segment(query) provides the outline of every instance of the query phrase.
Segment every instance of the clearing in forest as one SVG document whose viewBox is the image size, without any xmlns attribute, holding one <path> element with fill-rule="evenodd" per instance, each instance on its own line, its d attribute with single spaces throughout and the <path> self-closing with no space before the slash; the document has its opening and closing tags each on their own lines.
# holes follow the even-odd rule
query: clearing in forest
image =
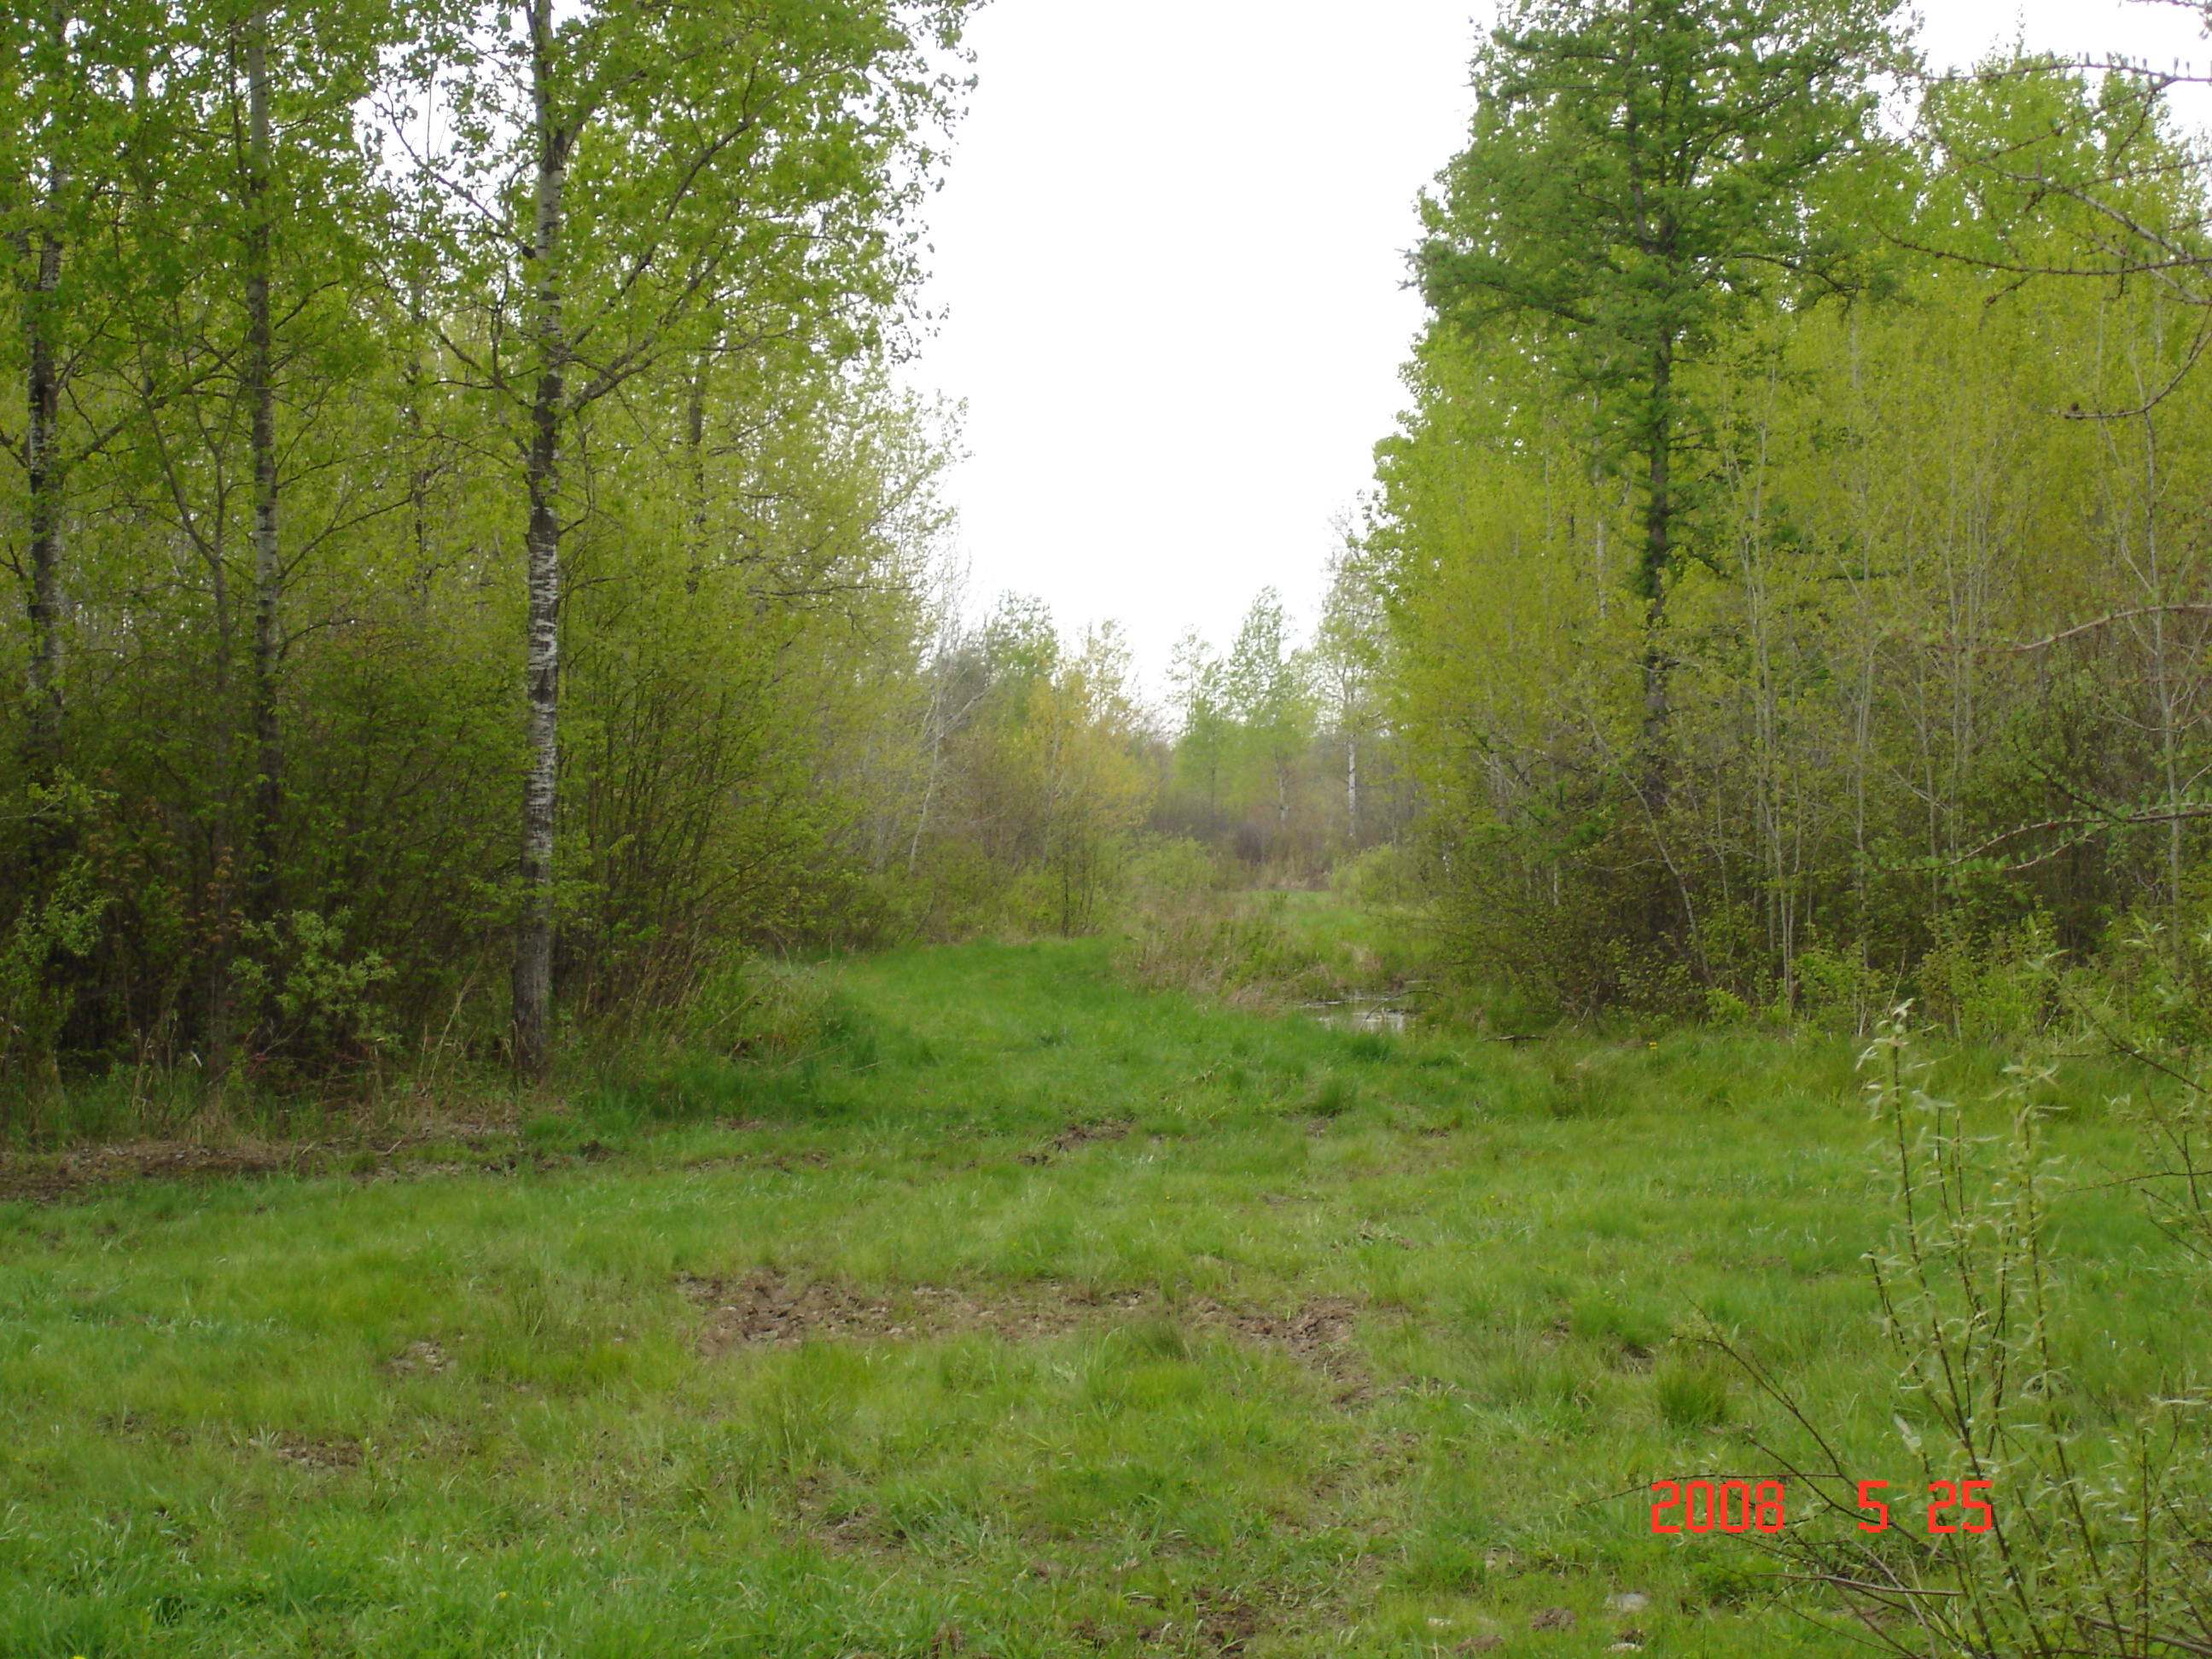
<svg viewBox="0 0 2212 1659">
<path fill-rule="evenodd" d="M 1850 1446 L 1894 1443 L 1863 1256 L 1890 1224 L 1851 1044 L 1686 1032 L 1653 1043 L 1563 1039 L 1525 1047 L 1329 1029 L 1126 989 L 1097 941 L 911 950 L 845 968 L 838 1052 L 782 1069 L 686 1061 L 575 1091 L 565 1110 L 376 1168 L 147 1178 L 0 1203 L 0 1648 L 9 1655 L 878 1655 L 1592 1653 L 1843 1654 L 1850 1644 L 1787 1609 L 1755 1535 L 1653 1536 L 1650 1481 L 1753 1474 L 1777 1413 L 1689 1338 L 1715 1326 L 1748 1346 Z M 2064 1273 L 2112 1340 L 2081 1357 L 2085 1399 L 2121 1398 L 2162 1363 L 2185 1291 L 2136 1267 L 2150 1232 L 2123 1194 L 2087 1191 L 2063 1201 Z M 2094 1160 L 2125 1135 L 2086 1109 L 2059 1147 Z M 1959 1097 L 1978 1098 L 1994 1062 L 1969 1054 L 1946 1062 Z"/>
</svg>

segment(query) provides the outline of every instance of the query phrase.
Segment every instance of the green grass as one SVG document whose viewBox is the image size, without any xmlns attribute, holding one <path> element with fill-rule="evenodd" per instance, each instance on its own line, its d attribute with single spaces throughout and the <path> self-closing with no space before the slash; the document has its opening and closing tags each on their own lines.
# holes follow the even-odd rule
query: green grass
<svg viewBox="0 0 2212 1659">
<path fill-rule="evenodd" d="M 1512 1654 L 1592 1654 L 1634 1625 L 1649 1655 L 1842 1654 L 1850 1645 L 1789 1612 L 1742 1540 L 1651 1536 L 1647 1482 L 1742 1468 L 1776 1414 L 1681 1337 L 1708 1317 L 1750 1342 L 1879 1476 L 1904 1480 L 1862 1256 L 1887 1224 L 1850 1046 L 1695 1032 L 1632 1046 L 1568 1040 L 1527 1047 L 1337 1032 L 1296 1015 L 1267 1020 L 1121 988 L 1098 944 L 918 949 L 847 968 L 831 1044 L 773 1068 L 674 1057 L 579 1087 L 572 1108 L 530 1116 L 515 1167 L 118 1187 L 78 1203 L 0 1205 L 0 1655 L 682 1655 L 1437 1654 L 1498 1632 Z M 2206 1301 L 2122 1194 L 2093 1188 L 2066 1202 L 2059 1248 L 2086 1316 L 2076 1346 L 2083 1410 L 2122 1409 L 2171 1376 Z M 2088 1175 L 2125 1157 L 2124 1133 L 2086 1103 L 2056 1136 Z M 1965 1054 L 1948 1065 L 1961 1098 L 1985 1091 L 1995 1059 Z M 1574 1630 L 1529 1628 L 1551 1607 L 1577 1613 Z M 2119 1085 L 2092 1074 L 2075 1091 L 2092 1103 Z M 805 1340 L 747 1340 L 748 1321 Z"/>
</svg>

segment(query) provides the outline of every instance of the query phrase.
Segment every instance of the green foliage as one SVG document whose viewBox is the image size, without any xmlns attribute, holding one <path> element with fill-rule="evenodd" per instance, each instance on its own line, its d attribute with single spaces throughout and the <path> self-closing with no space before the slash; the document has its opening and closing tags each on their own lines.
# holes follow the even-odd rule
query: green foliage
<svg viewBox="0 0 2212 1659">
<path fill-rule="evenodd" d="M 1870 1036 L 1872 1023 L 1884 1006 L 1885 993 L 1893 989 L 1863 957 L 1852 957 L 1815 943 L 1799 952 L 1793 963 L 1796 981 L 1799 1018 L 1814 1030 L 1859 1037 Z"/>
<path fill-rule="evenodd" d="M 1629 428 L 1667 416 L 1663 407 L 1632 407 L 1654 349 L 1709 347 L 1759 301 L 1813 295 L 1845 285 L 1853 249 L 1844 224 L 1806 211 L 1808 198 L 1871 143 L 1875 74 L 1897 49 L 1886 22 L 1894 7 L 1866 0 L 1785 6 L 1768 0 L 1523 0 L 1508 9 L 1478 61 L 1478 111 L 1472 143 L 1448 171 L 1448 198 L 1430 210 L 1433 240 L 1422 256 L 1431 302 L 1446 313 L 1465 305 L 1470 324 L 1537 322 L 1564 342 L 1580 384 L 1623 399 L 1610 416 Z"/>
<path fill-rule="evenodd" d="M 2057 275 L 2171 261 L 2200 217 L 2203 177 L 2146 77 L 2089 81 L 2039 59 L 1923 88 L 1927 149 L 1912 154 L 1875 138 L 1866 116 L 1887 52 L 1880 8 L 1620 3 L 1519 7 L 1486 53 L 1477 127 L 1432 208 L 1423 269 L 1435 315 L 1409 371 L 1416 407 L 1378 453 L 1381 496 L 1358 541 L 1386 599 L 1395 741 L 1425 805 L 1420 832 L 1449 959 L 1557 1013 L 1795 1019 L 1856 1031 L 1905 993 L 1960 1032 L 2036 1031 L 2055 1012 L 2033 962 L 2047 951 L 2146 984 L 2124 940 L 2145 924 L 2185 932 L 2190 873 L 2203 860 L 2203 815 L 2191 783 L 2212 754 L 2197 494 L 2212 469 L 2181 291 Z M 1915 252 L 1875 274 L 1863 258 L 1869 228 Z M 1711 162 L 1668 171 L 1671 146 L 1711 141 Z M 1630 224 L 1628 180 L 1650 183 L 1650 223 Z M 2204 271 L 2183 258 L 2175 280 L 2193 296 Z M 1848 309 L 1807 303 L 1850 289 Z"/>
<path fill-rule="evenodd" d="M 308 1065 L 341 1057 L 359 1061 L 393 1041 L 377 988 L 394 978 L 395 970 L 379 953 L 352 951 L 343 911 L 327 919 L 311 910 L 289 912 L 268 923 L 244 922 L 238 930 L 244 951 L 234 965 L 232 983 L 241 1005 L 267 1016 L 258 1060 L 276 1058 Z"/>
<path fill-rule="evenodd" d="M 929 815 L 921 688 L 931 646 L 944 414 L 890 383 L 917 246 L 913 220 L 955 100 L 963 3 L 854 3 L 484 11 L 337 7 L 325 15 L 167 10 L 12 18 L 1 76 L 28 116 L 0 137 L 0 227 L 12 276 L 0 293 L 0 366 L 15 396 L 38 381 L 57 412 L 0 507 L 26 586 L 3 641 L 36 694 L 0 702 L 7 788 L 96 779 L 103 799 L 84 829 L 101 921 L 87 955 L 47 954 L 61 1079 L 91 1085 L 111 1066 L 307 1084 L 417 1034 L 434 1071 L 513 1054 L 517 1030 L 505 1003 L 520 923 L 550 912 L 554 990 L 587 1026 L 677 1002 L 702 965 L 738 947 L 879 937 L 914 915 L 911 847 Z M 0 919 L 23 922 L 21 962 L 63 855 L 19 860 L 11 830 Z M 549 570 L 530 564 L 522 486 L 532 469 L 561 552 Z M 530 634 L 535 696 L 561 719 L 518 745 L 518 662 Z"/>
<path fill-rule="evenodd" d="M 1710 560 L 1713 549 L 1682 534 L 1678 518 L 1705 485 L 1685 465 L 1705 455 L 1715 415 L 1692 371 L 1767 305 L 1796 308 L 1863 283 L 1863 227 L 1818 202 L 1869 141 L 1876 98 L 1869 76 L 1893 49 L 1882 0 L 1526 0 L 1507 10 L 1476 64 L 1477 112 L 1472 141 L 1446 171 L 1444 198 L 1426 202 L 1419 266 L 1425 294 L 1441 323 L 1519 351 L 1524 341 L 1559 380 L 1563 402 L 1589 406 L 1593 453 L 1606 464 L 1641 461 L 1644 537 L 1628 559 L 1629 590 L 1658 626 L 1683 555 Z M 1665 721 L 1663 670 L 1647 665 L 1647 720 Z"/>
<path fill-rule="evenodd" d="M 927 883 L 926 930 L 942 936 L 983 928 L 1074 936 L 1100 928 L 1128 875 L 1132 844 L 1153 789 L 1128 649 L 1118 626 L 1107 623 L 1063 641 L 1040 602 L 1009 594 L 973 637 L 953 629 L 939 641 L 933 671 L 928 770 L 920 811 L 908 844 L 908 867 Z"/>
<path fill-rule="evenodd" d="M 1385 843 L 1366 848 L 1339 862 L 1330 871 L 1329 887 L 1358 905 L 1370 908 L 1408 904 L 1416 902 L 1422 893 L 1417 861 L 1410 849 L 1397 844 Z"/>
<path fill-rule="evenodd" d="M 58 1078 L 57 1042 L 73 1009 L 77 991 L 64 958 L 82 961 L 94 952 L 107 900 L 96 888 L 85 860 L 73 857 L 56 872 L 44 890 L 27 896 L 0 939 L 0 1071 L 43 1084 Z"/>
<path fill-rule="evenodd" d="M 1988 1042 L 2041 1033 L 2055 1011 L 2050 967 L 2054 954 L 2048 921 L 2038 915 L 1978 941 L 1954 925 L 1939 930 L 1939 943 L 1922 961 L 1915 975 L 1924 1012 L 1954 1034 Z"/>
<path fill-rule="evenodd" d="M 1139 842 L 1129 860 L 1127 890 L 1129 903 L 1137 910 L 1166 910 L 1204 902 L 1231 888 L 1231 876 L 1218 854 L 1188 837 L 1148 837 Z"/>
<path fill-rule="evenodd" d="M 1274 885 L 1306 885 L 1323 878 L 1333 860 L 1403 833 L 1413 809 L 1392 746 L 1385 738 L 1380 688 L 1389 647 L 1374 573 L 1349 539 L 1332 561 L 1330 591 L 1309 639 L 1300 644 L 1279 595 L 1270 587 L 1255 595 L 1225 656 L 1191 631 L 1177 642 L 1169 672 L 1170 703 L 1177 723 L 1171 763 L 1151 817 L 1157 831 L 1200 838 L 1243 865 L 1252 878 Z"/>
</svg>

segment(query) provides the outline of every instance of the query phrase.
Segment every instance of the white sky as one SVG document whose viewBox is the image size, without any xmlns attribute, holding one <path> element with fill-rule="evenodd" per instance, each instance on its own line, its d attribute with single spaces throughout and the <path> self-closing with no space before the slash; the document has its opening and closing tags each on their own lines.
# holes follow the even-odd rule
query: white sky
<svg viewBox="0 0 2212 1659">
<path fill-rule="evenodd" d="M 1417 194 L 1462 143 L 1473 102 L 1466 83 L 1484 0 L 989 0 L 970 30 L 981 81 L 930 215 L 933 276 L 925 301 L 945 316 L 909 376 L 965 404 L 964 459 L 949 480 L 975 611 L 1009 588 L 1044 598 L 1064 629 L 1110 616 L 1127 628 L 1145 678 L 1158 688 L 1172 641 L 1188 625 L 1225 646 L 1255 591 L 1270 584 L 1310 623 L 1338 516 L 1348 514 L 1371 476 L 1371 450 L 1406 403 L 1397 373 L 1422 318 L 1418 299 L 1401 287 Z M 1935 63 L 1964 64 L 2019 34 L 2033 47 L 2205 64 L 2209 53 L 2196 11 L 2141 0 L 1921 0 L 1923 45 Z"/>
</svg>

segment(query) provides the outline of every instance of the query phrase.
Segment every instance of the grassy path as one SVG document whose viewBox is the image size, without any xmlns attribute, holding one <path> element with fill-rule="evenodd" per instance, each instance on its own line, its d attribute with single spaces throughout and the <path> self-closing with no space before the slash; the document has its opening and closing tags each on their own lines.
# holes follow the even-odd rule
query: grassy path
<svg viewBox="0 0 2212 1659">
<path fill-rule="evenodd" d="M 1518 1048 L 1356 1035 L 1139 995 L 1112 982 L 1098 945 L 1078 944 L 902 952 L 849 969 L 839 1054 L 774 1075 L 687 1063 L 579 1096 L 576 1116 L 532 1124 L 517 1171 L 121 1188 L 74 1204 L 0 1204 L 0 1655 L 879 1655 L 1601 1653 L 1629 1631 L 1649 1655 L 1843 1653 L 1847 1644 L 1781 1610 L 1744 1540 L 1650 1536 L 1646 1482 L 1742 1468 L 1762 1409 L 1674 1337 L 1702 1313 L 1741 1333 L 1870 1459 L 1892 1440 L 1861 1255 L 1886 1224 L 1847 1048 L 1686 1035 L 1656 1046 Z M 2085 1195 L 2068 1207 L 2069 1271 L 2108 1310 L 2085 1385 L 2119 1395 L 2150 1373 L 2180 1290 L 2129 1275 L 2148 1231 L 2119 1199 Z M 2093 1120 L 2069 1132 L 2077 1155 L 2118 1148 L 2118 1132 Z"/>
</svg>

